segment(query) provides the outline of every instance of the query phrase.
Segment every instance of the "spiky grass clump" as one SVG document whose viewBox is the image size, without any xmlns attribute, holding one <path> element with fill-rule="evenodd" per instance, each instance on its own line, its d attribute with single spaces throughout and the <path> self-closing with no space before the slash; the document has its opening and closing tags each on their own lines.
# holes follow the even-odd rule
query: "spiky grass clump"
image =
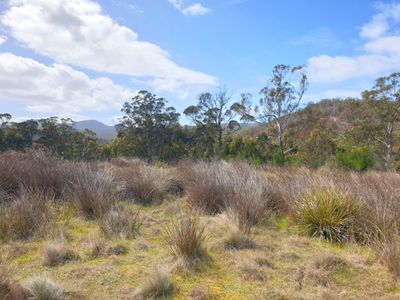
<svg viewBox="0 0 400 300">
<path fill-rule="evenodd" d="M 169 276 L 169 272 L 164 268 L 159 267 L 155 271 L 147 280 L 138 290 L 134 295 L 134 299 L 154 299 L 171 296 L 173 292 L 173 284 Z"/>
<path fill-rule="evenodd" d="M 29 294 L 27 290 L 21 285 L 20 285 L 18 281 L 14 279 L 14 269 L 9 266 L 2 265 L 0 268 L 0 299 L 5 300 L 21 300 L 28 299 Z"/>
<path fill-rule="evenodd" d="M 303 198 L 303 202 L 298 207 L 298 212 L 297 216 L 300 227 L 302 230 L 311 236 L 325 239 L 329 241 L 341 243 L 346 241 L 353 237 L 355 231 L 354 224 L 360 210 L 360 205 L 352 199 L 346 194 L 340 191 L 332 189 L 319 189 L 308 194 Z"/>
<path fill-rule="evenodd" d="M 189 210 L 188 212 L 174 220 L 167 226 L 166 230 L 165 243 L 169 248 L 173 256 L 188 263 L 193 263 L 200 260 L 201 258 L 205 256 L 206 252 L 204 248 L 204 243 L 206 238 L 205 233 L 205 226 L 201 224 L 199 214 L 193 210 Z"/>
<path fill-rule="evenodd" d="M 88 165 L 83 165 L 76 169 L 76 170 L 72 177 L 72 181 L 70 185 L 70 197 L 74 202 L 79 212 L 88 219 L 92 219 L 101 217 L 111 209 L 115 199 L 115 191 L 112 177 L 106 173 L 94 170 Z"/>
<path fill-rule="evenodd" d="M 45 194 L 37 190 L 24 188 L 20 192 L 20 196 L 8 203 L 4 204 L 0 203 L 0 239 L 6 239 L 21 240 L 44 235 L 47 231 L 52 223 L 51 205 L 49 204 L 53 201 L 51 194 Z"/>
<path fill-rule="evenodd" d="M 58 284 L 46 277 L 40 276 L 32 278 L 27 282 L 26 286 L 32 296 L 28 299 L 39 300 L 61 300 L 65 299 L 65 294 L 63 288 Z"/>
<path fill-rule="evenodd" d="M 133 238 L 138 235 L 143 223 L 143 219 L 141 214 L 139 210 L 130 207 L 121 203 L 114 206 L 109 212 L 102 216 L 99 220 L 99 226 L 101 230 L 106 237 L 115 237 L 124 238 L 128 239 Z"/>
<path fill-rule="evenodd" d="M 125 200 L 145 205 L 159 204 L 165 199 L 174 181 L 172 177 L 168 171 L 164 169 L 149 165 L 141 161 L 135 160 L 135 163 L 131 163 L 124 167 L 114 170 L 115 176 L 119 182 L 118 187 L 118 196 L 121 200 Z"/>
<path fill-rule="evenodd" d="M 43 264 L 46 266 L 55 266 L 63 264 L 69 261 L 78 259 L 80 257 L 79 256 L 74 250 L 63 244 L 49 244 L 44 247 L 43 252 Z"/>
</svg>

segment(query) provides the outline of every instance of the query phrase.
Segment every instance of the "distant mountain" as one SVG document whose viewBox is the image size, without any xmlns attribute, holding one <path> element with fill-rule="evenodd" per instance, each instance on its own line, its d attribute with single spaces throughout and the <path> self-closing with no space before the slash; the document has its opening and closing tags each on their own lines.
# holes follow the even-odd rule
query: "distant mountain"
<svg viewBox="0 0 400 300">
<path fill-rule="evenodd" d="M 112 140 L 117 134 L 117 132 L 114 126 L 110 126 L 96 120 L 86 120 L 77 122 L 76 123 L 74 127 L 78 130 L 80 131 L 84 131 L 86 129 L 90 130 L 94 132 L 95 132 L 98 137 L 98 138 L 106 140 Z"/>
</svg>

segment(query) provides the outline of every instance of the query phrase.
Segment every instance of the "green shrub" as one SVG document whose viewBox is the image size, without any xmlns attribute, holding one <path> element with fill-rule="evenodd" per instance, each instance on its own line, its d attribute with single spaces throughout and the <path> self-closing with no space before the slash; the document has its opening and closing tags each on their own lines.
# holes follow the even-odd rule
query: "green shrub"
<svg viewBox="0 0 400 300">
<path fill-rule="evenodd" d="M 353 148 L 349 150 L 341 151 L 337 152 L 335 157 L 334 162 L 337 167 L 342 168 L 348 170 L 360 171 L 364 171 L 374 166 L 374 160 L 373 153 L 365 146 L 361 147 Z"/>
<path fill-rule="evenodd" d="M 298 221 L 302 230 L 311 236 L 316 237 L 320 237 L 332 242 L 344 242 L 354 235 L 354 222 L 360 210 L 360 205 L 358 204 L 345 193 L 332 189 L 327 189 L 325 190 L 317 190 L 306 195 L 298 207 Z"/>
</svg>

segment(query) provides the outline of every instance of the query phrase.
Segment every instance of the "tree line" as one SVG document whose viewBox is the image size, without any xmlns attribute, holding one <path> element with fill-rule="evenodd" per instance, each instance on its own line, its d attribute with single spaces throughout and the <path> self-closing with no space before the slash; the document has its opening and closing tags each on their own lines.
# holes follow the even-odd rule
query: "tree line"
<svg viewBox="0 0 400 300">
<path fill-rule="evenodd" d="M 278 65 L 273 68 L 272 73 L 265 86 L 260 89 L 256 106 L 252 104 L 252 94 L 243 94 L 236 100 L 225 90 L 221 88 L 212 93 L 206 92 L 199 95 L 196 103 L 186 108 L 182 113 L 191 121 L 191 125 L 183 125 L 179 123 L 180 114 L 166 100 L 148 91 L 141 91 L 122 106 L 123 117 L 117 127 L 118 136 L 109 142 L 100 141 L 94 132 L 87 130 L 83 132 L 74 129 L 74 122 L 70 119 L 51 118 L 14 123 L 10 114 L 0 114 L 0 151 L 34 148 L 44 149 L 64 159 L 77 160 L 106 159 L 122 156 L 130 156 L 139 157 L 149 161 L 176 162 L 182 159 L 211 159 L 215 158 L 245 160 L 257 165 L 267 163 L 279 165 L 305 165 L 309 167 L 319 167 L 325 165 L 360 171 L 374 167 L 380 169 L 400 169 L 399 129 L 400 115 L 400 73 L 393 73 L 385 77 L 378 78 L 371 89 L 363 92 L 359 99 L 332 99 L 314 103 L 302 104 L 308 87 L 308 79 L 303 66 Z"/>
</svg>

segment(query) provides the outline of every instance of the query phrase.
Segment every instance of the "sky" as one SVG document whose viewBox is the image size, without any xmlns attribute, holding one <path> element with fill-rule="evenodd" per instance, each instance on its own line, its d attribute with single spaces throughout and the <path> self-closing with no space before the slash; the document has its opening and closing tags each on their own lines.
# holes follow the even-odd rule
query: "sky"
<svg viewBox="0 0 400 300">
<path fill-rule="evenodd" d="M 225 87 L 235 100 L 244 92 L 252 94 L 254 103 L 259 100 L 259 91 L 265 85 L 273 67 L 278 64 L 304 65 L 311 84 L 304 98 L 305 103 L 333 97 L 358 97 L 363 90 L 371 88 L 376 78 L 400 70 L 400 1 L 336 0 L 90 0 L 0 0 L 0 113 L 7 112 L 13 115 L 14 120 L 55 116 L 71 118 L 75 120 L 95 119 L 108 124 L 115 124 L 121 115 L 121 106 L 140 90 L 148 90 L 165 99 L 181 113 L 188 106 L 194 104 L 199 93 Z"/>
</svg>

